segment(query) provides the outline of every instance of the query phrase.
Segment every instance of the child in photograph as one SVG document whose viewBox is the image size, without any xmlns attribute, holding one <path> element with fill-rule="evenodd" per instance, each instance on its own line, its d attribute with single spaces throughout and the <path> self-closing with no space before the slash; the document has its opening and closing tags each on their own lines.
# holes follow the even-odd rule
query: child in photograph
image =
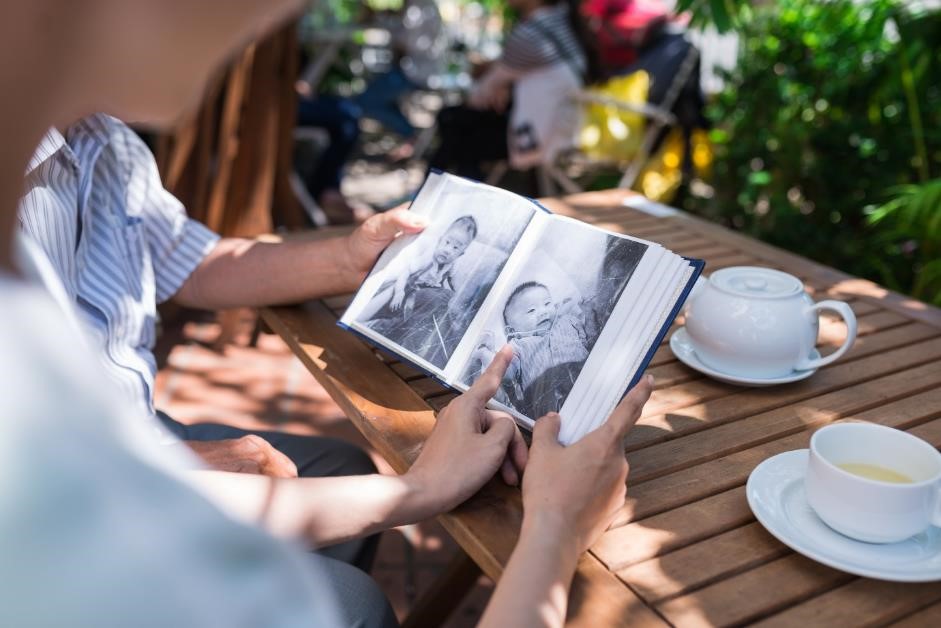
<svg viewBox="0 0 941 628">
<path fill-rule="evenodd" d="M 503 310 L 504 329 L 508 342 L 514 350 L 514 356 L 504 378 L 502 394 L 498 399 L 535 419 L 551 411 L 558 411 L 571 388 L 583 363 L 589 354 L 589 342 L 581 312 L 571 299 L 556 301 L 547 286 L 538 282 L 530 281 L 518 285 L 509 296 Z M 484 364 L 494 350 L 489 339 L 485 337 L 474 357 Z"/>
<path fill-rule="evenodd" d="M 376 331 L 389 337 L 405 347 L 429 359 L 428 352 L 433 348 L 448 353 L 450 349 L 442 336 L 442 323 L 455 292 L 452 275 L 455 262 L 462 256 L 476 237 L 478 230 L 477 222 L 471 215 L 465 215 L 453 221 L 442 235 L 433 249 L 410 260 L 404 270 L 394 281 L 386 281 L 360 315 L 360 319 Z"/>
</svg>

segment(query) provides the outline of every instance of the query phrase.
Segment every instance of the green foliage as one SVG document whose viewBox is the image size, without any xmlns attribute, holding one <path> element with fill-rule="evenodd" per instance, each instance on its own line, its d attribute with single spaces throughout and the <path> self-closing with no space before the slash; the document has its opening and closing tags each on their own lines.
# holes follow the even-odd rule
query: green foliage
<svg viewBox="0 0 941 628">
<path fill-rule="evenodd" d="M 713 25 L 721 34 L 741 25 L 741 19 L 746 17 L 746 13 L 750 4 L 741 0 L 678 0 L 675 9 L 677 13 L 690 12 L 693 26 Z"/>
<path fill-rule="evenodd" d="M 711 134 L 716 150 L 713 199 L 689 199 L 689 208 L 795 252 L 934 302 L 941 302 L 941 185 L 928 179 L 941 173 L 941 54 L 934 44 L 941 40 L 941 12 L 910 13 L 901 2 L 889 0 L 781 0 L 754 9 L 738 25 L 742 39 L 738 67 L 727 77 L 727 88 L 710 107 L 709 115 L 716 125 Z"/>
<path fill-rule="evenodd" d="M 881 229 L 890 242 L 901 242 L 917 253 L 920 259 L 915 269 L 911 291 L 915 297 L 941 304 L 941 179 L 936 179 L 922 184 L 900 186 L 890 191 L 895 196 L 889 202 L 868 210 L 869 223 Z"/>
</svg>

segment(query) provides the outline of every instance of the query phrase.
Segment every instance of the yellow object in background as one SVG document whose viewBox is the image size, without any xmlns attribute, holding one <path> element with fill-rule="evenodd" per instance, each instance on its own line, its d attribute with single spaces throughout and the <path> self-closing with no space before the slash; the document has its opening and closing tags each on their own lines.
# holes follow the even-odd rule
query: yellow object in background
<svg viewBox="0 0 941 628">
<path fill-rule="evenodd" d="M 593 159 L 620 163 L 631 160 L 640 147 L 646 123 L 644 116 L 609 105 L 593 103 L 586 105 L 584 121 L 579 137 L 580 150 Z M 650 78 L 646 72 L 640 71 L 628 75 L 615 78 L 608 81 L 603 85 L 589 89 L 590 93 L 616 100 L 641 105 L 647 101 L 650 84 Z"/>
<path fill-rule="evenodd" d="M 644 116 L 609 105 L 592 103 L 585 106 L 584 122 L 579 137 L 580 150 L 593 160 L 616 163 L 621 167 L 638 157 L 648 121 Z M 656 152 L 650 156 L 633 187 L 647 197 L 658 202 L 670 203 L 682 181 L 682 168 L 685 148 L 681 130 L 672 129 Z M 651 79 L 645 71 L 639 71 L 632 74 L 612 79 L 601 86 L 589 89 L 590 93 L 624 102 L 641 105 L 647 102 Z M 697 129 L 693 133 L 691 144 L 694 171 L 697 176 L 706 177 L 713 160 L 713 152 L 705 131 Z"/>
<path fill-rule="evenodd" d="M 640 192 L 652 200 L 663 203 L 671 202 L 682 180 L 682 167 L 685 149 L 681 129 L 672 129 L 657 151 L 652 155 L 633 186 L 635 190 Z M 707 178 L 713 161 L 713 152 L 706 131 L 696 128 L 692 134 L 691 145 L 694 174 L 700 178 Z"/>
</svg>

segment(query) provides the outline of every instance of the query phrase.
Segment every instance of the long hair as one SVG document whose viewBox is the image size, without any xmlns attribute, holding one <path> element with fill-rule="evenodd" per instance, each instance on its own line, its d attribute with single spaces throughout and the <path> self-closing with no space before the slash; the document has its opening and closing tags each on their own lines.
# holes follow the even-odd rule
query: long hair
<svg viewBox="0 0 941 628">
<path fill-rule="evenodd" d="M 568 9 L 568 18 L 570 27 L 586 58 L 586 67 L 585 82 L 590 85 L 602 81 L 605 77 L 595 39 L 584 18 L 581 11 L 581 0 L 546 0 L 546 4 L 552 5 L 565 4 Z"/>
</svg>

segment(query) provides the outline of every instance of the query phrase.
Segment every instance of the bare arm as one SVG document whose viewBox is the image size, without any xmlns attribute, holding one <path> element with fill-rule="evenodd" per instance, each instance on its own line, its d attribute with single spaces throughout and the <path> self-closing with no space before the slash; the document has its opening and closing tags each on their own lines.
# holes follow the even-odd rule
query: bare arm
<svg viewBox="0 0 941 628">
<path fill-rule="evenodd" d="M 509 103 L 509 95 L 513 82 L 522 74 L 497 61 L 490 64 L 479 80 L 475 82 L 469 95 L 468 102 L 471 107 L 478 109 L 491 109 L 498 112 L 504 111 Z"/>
<path fill-rule="evenodd" d="M 206 309 L 219 309 L 282 304 L 353 291 L 359 286 L 383 249 L 401 233 L 416 233 L 424 227 L 424 221 L 404 210 L 393 210 L 371 218 L 349 236 L 317 241 L 289 241 L 274 243 L 235 238 L 223 238 L 191 274 L 173 298 L 182 305 Z"/>
<path fill-rule="evenodd" d="M 506 626 L 560 626 L 564 625 L 567 608 L 568 594 L 579 554 L 572 537 L 567 538 L 556 522 L 547 518 L 535 521 L 531 518 L 525 520 L 518 543 L 489 603 L 479 628 Z"/>
<path fill-rule="evenodd" d="M 432 491 L 422 489 L 411 477 L 374 475 L 341 477 L 277 479 L 265 476 L 217 471 L 196 471 L 191 474 L 193 485 L 229 514 L 244 521 L 260 524 L 275 535 L 293 538 L 304 538 L 316 546 L 323 546 L 365 536 L 391 527 L 419 521 L 438 514 L 443 508 L 440 498 Z"/>
<path fill-rule="evenodd" d="M 564 448 L 557 441 L 561 420 L 557 414 L 550 414 L 537 420 L 523 487 L 524 518 L 519 540 L 506 569 L 498 584 L 479 626 L 485 628 L 504 626 L 532 626 L 561 627 L 565 620 L 569 590 L 579 556 L 601 535 L 625 500 L 625 485 L 628 469 L 623 450 L 623 437 L 638 418 L 652 390 L 652 380 L 648 377 L 635 387 L 614 411 L 605 424 L 573 445 Z"/>
<path fill-rule="evenodd" d="M 526 446 L 513 421 L 504 414 L 486 410 L 484 406 L 496 390 L 512 354 L 506 349 L 499 352 L 486 372 L 468 391 L 453 401 L 439 415 L 435 427 L 409 471 L 401 476 L 363 476 L 289 479 L 216 471 L 195 471 L 190 474 L 193 483 L 205 496 L 232 515 L 247 522 L 261 524 L 275 534 L 305 538 L 314 545 L 323 546 L 367 535 L 393 526 L 416 522 L 452 509 L 472 495 L 499 470 L 504 480 L 511 485 L 517 484 L 526 463 Z"/>
</svg>

